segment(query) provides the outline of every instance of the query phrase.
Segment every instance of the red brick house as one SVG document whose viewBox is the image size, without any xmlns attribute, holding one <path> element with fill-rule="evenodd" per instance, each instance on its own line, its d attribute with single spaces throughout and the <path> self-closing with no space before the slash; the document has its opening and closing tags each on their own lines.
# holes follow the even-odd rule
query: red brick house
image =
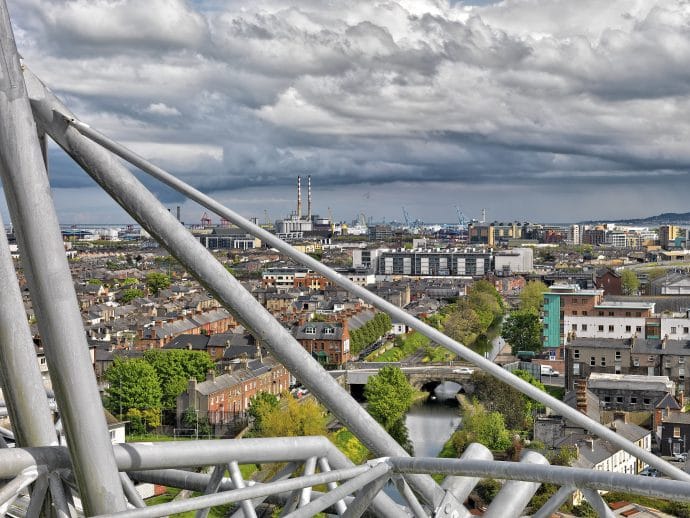
<svg viewBox="0 0 690 518">
<path fill-rule="evenodd" d="M 309 322 L 298 326 L 294 329 L 293 334 L 298 342 L 315 358 L 324 365 L 331 366 L 340 366 L 350 360 L 350 337 L 347 322 L 336 323 L 330 322 Z"/>
</svg>

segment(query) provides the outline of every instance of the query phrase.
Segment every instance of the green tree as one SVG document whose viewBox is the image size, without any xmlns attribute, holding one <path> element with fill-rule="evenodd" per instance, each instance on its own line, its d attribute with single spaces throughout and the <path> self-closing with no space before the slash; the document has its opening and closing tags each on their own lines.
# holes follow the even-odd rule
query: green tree
<svg viewBox="0 0 690 518">
<path fill-rule="evenodd" d="M 530 311 L 516 310 L 511 313 L 503 324 L 501 334 L 510 345 L 512 353 L 515 354 L 519 351 L 530 351 L 539 352 L 542 348 L 543 325 L 538 315 Z"/>
<path fill-rule="evenodd" d="M 137 288 L 129 288 L 124 290 L 123 291 L 120 300 L 122 303 L 126 304 L 137 298 L 144 297 L 144 292 Z"/>
<path fill-rule="evenodd" d="M 146 275 L 146 285 L 149 290 L 152 294 L 157 295 L 160 291 L 169 287 L 171 283 L 170 277 L 164 273 L 156 272 L 151 272 Z"/>
<path fill-rule="evenodd" d="M 455 433 L 451 439 L 459 455 L 468 443 L 478 442 L 495 451 L 503 451 L 511 445 L 510 434 L 506 427 L 503 417 L 499 412 L 493 411 L 489 411 L 481 404 L 477 402 L 467 405 L 463 409 L 463 424 L 462 429 Z"/>
<path fill-rule="evenodd" d="M 632 270 L 627 269 L 622 271 L 621 278 L 621 284 L 622 290 L 625 295 L 633 295 L 637 294 L 640 286 L 640 282 L 638 277 L 636 273 Z"/>
<path fill-rule="evenodd" d="M 468 346 L 472 344 L 483 330 L 482 325 L 476 313 L 466 303 L 458 304 L 456 309 L 446 317 L 443 323 L 443 329 L 444 333 L 453 339 Z"/>
<path fill-rule="evenodd" d="M 144 359 L 154 370 L 158 378 L 161 391 L 161 403 L 163 408 L 174 408 L 176 404 L 176 398 L 187 388 L 189 380 L 193 378 L 200 382 L 206 378 L 206 374 L 215 367 L 213 362 L 208 354 L 202 351 L 149 349 L 144 352 Z"/>
<path fill-rule="evenodd" d="M 149 363 L 142 359 L 131 359 L 125 360 L 116 357 L 114 363 L 106 372 L 105 376 L 109 385 L 106 391 L 105 406 L 112 414 L 123 415 L 133 409 L 140 410 L 160 410 L 162 394 L 158 378 L 154 369 Z"/>
<path fill-rule="evenodd" d="M 376 375 L 369 377 L 364 389 L 364 395 L 367 402 L 367 411 L 388 431 L 410 408 L 414 391 L 401 370 L 396 367 L 383 367 Z"/>
<path fill-rule="evenodd" d="M 536 280 L 528 282 L 520 293 L 520 310 L 527 312 L 532 312 L 539 315 L 542 306 L 544 293 L 548 290 L 547 286 L 541 281 Z"/>
<path fill-rule="evenodd" d="M 497 412 L 502 415 L 505 424 L 508 428 L 522 430 L 527 428 L 531 425 L 532 412 L 535 408 L 534 403 L 519 391 L 488 374 L 476 370 L 471 379 L 475 389 L 473 394 L 476 401 L 482 404 L 485 409 L 490 412 Z"/>
<path fill-rule="evenodd" d="M 253 425 L 259 436 L 262 432 L 262 420 L 264 416 L 269 414 L 278 410 L 279 406 L 279 401 L 278 397 L 270 393 L 262 391 L 251 398 L 248 412 L 254 421 Z"/>
<path fill-rule="evenodd" d="M 124 279 L 120 282 L 120 286 L 123 288 L 132 287 L 138 285 L 139 282 L 137 278 L 129 277 Z"/>
</svg>

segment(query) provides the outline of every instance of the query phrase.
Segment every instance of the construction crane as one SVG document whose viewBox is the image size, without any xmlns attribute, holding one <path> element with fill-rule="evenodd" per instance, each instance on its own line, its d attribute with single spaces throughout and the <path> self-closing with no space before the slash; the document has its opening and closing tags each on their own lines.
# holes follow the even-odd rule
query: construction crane
<svg viewBox="0 0 690 518">
<path fill-rule="evenodd" d="M 207 212 L 204 212 L 201 218 L 201 226 L 205 228 L 210 226 L 212 225 L 212 221 L 210 217 Z"/>
<path fill-rule="evenodd" d="M 455 205 L 457 215 L 460 228 L 464 228 L 466 225 L 466 221 L 465 217 L 463 213 L 458 205 Z"/>
<path fill-rule="evenodd" d="M 271 222 L 268 211 L 267 209 L 264 209 L 265 221 L 265 225 L 267 226 L 271 226 Z"/>
<path fill-rule="evenodd" d="M 404 206 L 403 205 L 402 210 L 404 220 L 406 227 L 410 228 L 410 220 L 409 215 Z"/>
</svg>

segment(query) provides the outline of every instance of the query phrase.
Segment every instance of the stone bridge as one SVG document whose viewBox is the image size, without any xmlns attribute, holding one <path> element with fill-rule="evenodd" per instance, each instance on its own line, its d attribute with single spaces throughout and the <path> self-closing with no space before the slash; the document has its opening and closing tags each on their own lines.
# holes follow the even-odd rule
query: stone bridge
<svg viewBox="0 0 690 518">
<path fill-rule="evenodd" d="M 454 362 L 439 364 L 409 364 L 394 362 L 387 363 L 381 362 L 359 362 L 348 364 L 346 370 L 331 371 L 332 375 L 337 376 L 344 375 L 347 385 L 365 385 L 370 377 L 377 374 L 379 369 L 388 366 L 398 367 L 405 375 L 412 386 L 418 390 L 430 383 L 442 383 L 446 381 L 452 381 L 462 385 L 468 381 L 470 374 L 458 372 L 459 367 L 468 367 L 467 363 Z"/>
</svg>

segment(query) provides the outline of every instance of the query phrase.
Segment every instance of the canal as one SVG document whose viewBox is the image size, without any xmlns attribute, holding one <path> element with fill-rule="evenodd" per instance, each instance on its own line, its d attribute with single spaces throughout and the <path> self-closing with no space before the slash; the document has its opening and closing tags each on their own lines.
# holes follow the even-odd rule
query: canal
<svg viewBox="0 0 690 518">
<path fill-rule="evenodd" d="M 457 383 L 447 382 L 438 386 L 434 393 L 427 399 L 412 406 L 406 417 L 406 423 L 410 439 L 414 447 L 414 455 L 418 457 L 436 457 L 442 449 L 445 443 L 459 426 L 461 421 L 456 395 L 460 387 Z"/>
</svg>

